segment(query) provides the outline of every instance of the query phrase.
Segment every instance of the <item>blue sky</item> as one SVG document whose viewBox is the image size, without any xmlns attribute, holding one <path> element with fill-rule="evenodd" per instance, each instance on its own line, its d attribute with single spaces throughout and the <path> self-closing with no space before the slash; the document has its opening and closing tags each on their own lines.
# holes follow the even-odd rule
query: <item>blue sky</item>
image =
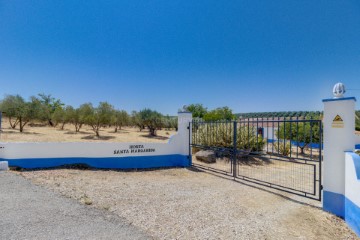
<svg viewBox="0 0 360 240">
<path fill-rule="evenodd" d="M 360 0 L 282 0 L 242 0 L 232 1 L 196 0 L 178 0 L 96 1 L 91 0 L 81 1 L 66 0 L 54 1 L 0 0 L 0 98 L 7 94 L 19 94 L 26 97 L 40 93 L 46 93 L 61 99 L 67 104 L 77 106 L 85 102 L 109 101 L 117 108 L 131 111 L 149 107 L 165 114 L 175 114 L 182 105 L 192 103 L 201 103 L 210 108 L 229 106 L 236 112 L 314 110 L 322 110 L 322 98 L 331 97 L 332 86 L 337 82 L 343 82 L 348 89 L 360 89 Z M 356 96 L 360 100 L 360 90 L 348 90 L 347 96 Z"/>
</svg>

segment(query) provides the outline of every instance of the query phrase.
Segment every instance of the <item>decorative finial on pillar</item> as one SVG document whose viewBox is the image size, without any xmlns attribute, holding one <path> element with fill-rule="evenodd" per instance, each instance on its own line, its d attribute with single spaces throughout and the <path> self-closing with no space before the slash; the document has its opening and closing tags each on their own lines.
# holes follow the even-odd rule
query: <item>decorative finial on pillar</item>
<svg viewBox="0 0 360 240">
<path fill-rule="evenodd" d="M 333 89 L 333 93 L 335 98 L 342 98 L 346 91 L 345 89 L 345 85 L 342 83 L 338 83 L 334 85 Z"/>
<path fill-rule="evenodd" d="M 187 105 L 183 105 L 182 109 L 179 109 L 179 112 L 188 112 L 187 107 Z"/>
</svg>

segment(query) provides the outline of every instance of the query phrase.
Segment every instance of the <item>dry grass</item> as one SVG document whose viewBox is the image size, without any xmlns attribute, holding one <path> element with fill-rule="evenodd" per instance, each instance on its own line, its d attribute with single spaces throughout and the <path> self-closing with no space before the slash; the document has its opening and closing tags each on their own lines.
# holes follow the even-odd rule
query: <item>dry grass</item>
<svg viewBox="0 0 360 240">
<path fill-rule="evenodd" d="M 116 133 L 114 132 L 114 128 L 102 128 L 100 131 L 100 138 L 97 138 L 92 130 L 90 126 L 83 126 L 77 134 L 75 131 L 75 127 L 70 124 L 65 125 L 64 131 L 59 128 L 61 127 L 51 127 L 46 125 L 38 124 L 26 125 L 23 133 L 20 133 L 18 128 L 16 129 L 11 129 L 7 119 L 5 117 L 2 122 L 2 131 L 0 134 L 0 141 L 5 142 L 96 142 L 100 141 L 113 142 L 167 142 L 170 136 L 177 133 L 173 130 L 160 130 L 156 132 L 158 136 L 154 137 L 149 136 L 149 133 L 146 129 L 140 132 L 138 128 L 129 127 L 125 127 Z"/>
</svg>

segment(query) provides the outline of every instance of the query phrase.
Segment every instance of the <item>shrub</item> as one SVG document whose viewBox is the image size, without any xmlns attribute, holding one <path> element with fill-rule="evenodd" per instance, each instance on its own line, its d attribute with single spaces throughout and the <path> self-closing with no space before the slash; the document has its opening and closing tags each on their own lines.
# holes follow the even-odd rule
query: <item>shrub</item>
<svg viewBox="0 0 360 240">
<path fill-rule="evenodd" d="M 287 156 L 289 155 L 291 150 L 291 146 L 289 142 L 283 143 L 285 142 L 279 142 L 277 143 L 273 143 L 273 145 L 277 153 L 283 155 L 283 156 Z"/>
<path fill-rule="evenodd" d="M 200 145 L 216 147 L 223 148 L 233 148 L 234 144 L 234 127 L 233 122 L 226 122 L 204 123 L 200 123 L 194 122 L 193 131 L 193 143 Z M 237 141 L 236 143 L 237 149 L 247 150 L 253 152 L 262 151 L 264 146 L 265 142 L 261 135 L 257 135 L 256 128 L 244 126 L 240 126 L 237 130 Z"/>
<path fill-rule="evenodd" d="M 257 152 L 262 151 L 263 148 L 265 144 L 265 139 L 260 135 L 256 133 L 256 128 L 254 127 L 241 126 L 237 131 L 237 148 L 240 149 L 248 150 L 251 152 Z"/>
</svg>

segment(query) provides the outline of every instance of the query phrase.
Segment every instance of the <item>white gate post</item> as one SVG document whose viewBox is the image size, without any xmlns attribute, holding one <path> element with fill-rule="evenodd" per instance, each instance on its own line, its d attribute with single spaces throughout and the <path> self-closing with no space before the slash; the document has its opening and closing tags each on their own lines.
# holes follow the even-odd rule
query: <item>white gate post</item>
<svg viewBox="0 0 360 240">
<path fill-rule="evenodd" d="M 344 151 L 352 151 L 354 148 L 355 136 L 355 107 L 356 97 L 343 97 L 342 94 L 345 93 L 345 87 L 341 84 L 336 84 L 334 88 L 334 98 L 323 100 L 324 106 L 324 116 L 323 120 L 324 140 L 323 149 L 324 147 L 323 190 L 323 209 L 343 218 L 345 214 L 344 204 L 345 206 L 345 166 Z"/>
<path fill-rule="evenodd" d="M 191 129 L 187 128 L 190 126 L 190 122 L 192 122 L 192 114 L 191 112 L 183 111 L 179 111 L 178 114 L 178 135 L 181 140 L 182 149 L 181 151 L 184 155 L 188 155 L 191 156 L 190 148 L 191 138 L 190 133 Z"/>
</svg>

